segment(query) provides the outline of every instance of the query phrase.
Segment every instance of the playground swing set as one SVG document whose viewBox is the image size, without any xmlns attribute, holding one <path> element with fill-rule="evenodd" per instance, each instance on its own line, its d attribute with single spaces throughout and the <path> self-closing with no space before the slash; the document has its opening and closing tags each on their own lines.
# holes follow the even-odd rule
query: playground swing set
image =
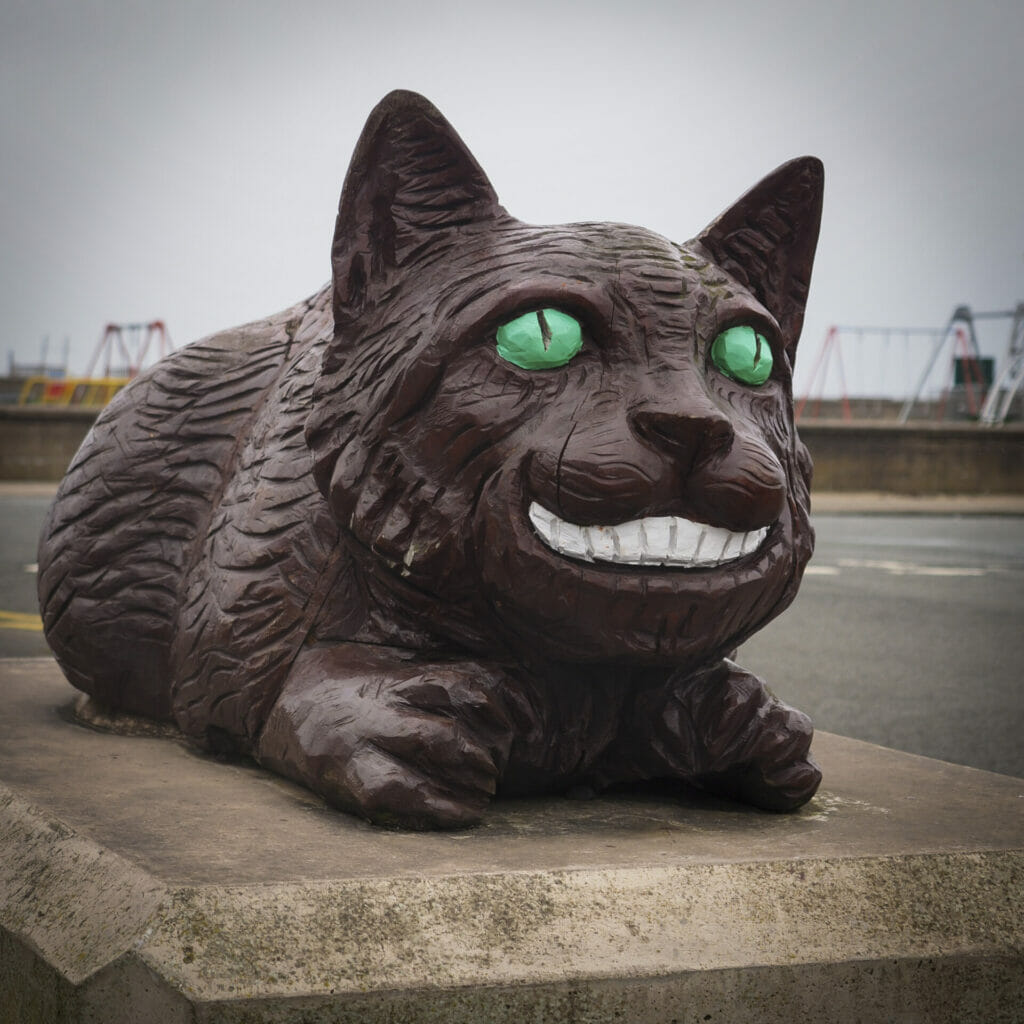
<svg viewBox="0 0 1024 1024">
<path fill-rule="evenodd" d="M 830 326 L 815 361 L 807 390 L 797 404 L 796 415 L 798 422 L 811 402 L 810 418 L 818 417 L 830 367 L 834 366 L 839 376 L 841 416 L 846 421 L 853 419 L 842 352 L 842 338 L 854 335 L 860 343 L 868 336 L 880 337 L 886 349 L 894 339 L 903 339 L 905 347 L 918 337 L 930 342 L 931 346 L 914 390 L 905 397 L 898 415 L 898 423 L 908 423 L 916 406 L 922 401 L 926 386 L 944 353 L 951 352 L 948 375 L 939 400 L 934 407 L 934 418 L 945 419 L 948 399 L 955 385 L 963 388 L 967 416 L 986 426 L 999 426 L 1005 423 L 1015 397 L 1024 385 L 1024 303 L 1019 303 L 1014 310 L 975 312 L 968 306 L 956 306 L 945 328 Z M 1010 320 L 1010 327 L 1006 358 L 997 379 L 991 380 L 991 362 L 980 355 L 975 323 L 984 320 Z"/>
</svg>

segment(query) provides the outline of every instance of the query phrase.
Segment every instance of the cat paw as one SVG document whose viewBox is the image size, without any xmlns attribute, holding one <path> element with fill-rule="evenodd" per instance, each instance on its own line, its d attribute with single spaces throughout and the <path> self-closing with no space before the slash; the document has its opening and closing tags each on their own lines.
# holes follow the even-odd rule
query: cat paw
<svg viewBox="0 0 1024 1024">
<path fill-rule="evenodd" d="M 714 793 L 777 812 L 799 808 L 813 796 L 821 780 L 821 771 L 808 754 L 814 730 L 808 716 L 776 699 L 759 679 L 726 660 L 695 674 L 674 676 L 662 691 L 652 689 L 637 699 L 629 738 L 617 748 L 620 764 L 616 766 L 619 778 L 675 778 Z"/>
<path fill-rule="evenodd" d="M 719 791 L 765 810 L 784 812 L 798 809 L 810 800 L 818 789 L 822 777 L 820 768 L 810 757 L 767 771 L 757 766 L 752 766 L 734 780 L 732 785 Z"/>
<path fill-rule="evenodd" d="M 510 744 L 510 732 L 488 671 L 472 665 L 423 664 L 390 660 L 376 652 L 361 653 L 342 664 L 335 658 L 325 674 L 323 662 L 307 658 L 282 692 L 267 721 L 259 744 L 260 763 L 307 785 L 333 805 L 358 814 L 380 825 L 416 829 L 458 829 L 478 823 L 494 793 Z"/>
<path fill-rule="evenodd" d="M 346 761 L 338 774 L 327 773 L 320 788 L 328 800 L 379 825 L 418 830 L 466 828 L 479 823 L 496 789 L 497 767 L 483 749 L 464 748 L 457 761 L 438 756 L 439 746 L 421 735 L 416 741 L 417 751 L 410 756 L 394 753 L 388 740 L 375 740 L 362 746 Z M 424 761 L 430 761 L 429 767 L 420 767 Z"/>
<path fill-rule="evenodd" d="M 736 699 L 725 702 L 728 713 L 721 722 L 722 732 L 720 740 L 709 745 L 716 764 L 734 760 L 731 766 L 708 773 L 697 780 L 703 789 L 773 811 L 793 811 L 812 799 L 821 782 L 821 770 L 808 754 L 813 736 L 813 724 L 806 714 L 779 701 L 753 676 L 743 673 L 733 677 Z"/>
<path fill-rule="evenodd" d="M 705 776 L 697 780 L 700 787 L 712 793 L 741 801 L 766 810 L 782 812 L 793 811 L 807 803 L 816 793 L 822 778 L 821 770 L 812 758 L 805 756 L 786 763 L 773 764 L 769 761 L 749 765 L 713 775 Z"/>
</svg>

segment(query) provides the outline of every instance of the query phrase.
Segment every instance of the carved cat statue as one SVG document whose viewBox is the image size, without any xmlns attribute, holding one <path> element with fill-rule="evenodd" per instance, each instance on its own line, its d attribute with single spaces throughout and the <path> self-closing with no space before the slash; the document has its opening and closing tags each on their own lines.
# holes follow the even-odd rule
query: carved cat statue
<svg viewBox="0 0 1024 1024">
<path fill-rule="evenodd" d="M 793 427 L 791 377 L 819 227 L 823 176 L 817 159 L 795 159 L 769 175 L 693 240 L 681 246 L 642 228 L 603 223 L 532 227 L 507 215 L 478 164 L 440 112 L 416 93 L 393 92 L 373 110 L 355 151 L 342 192 L 332 251 L 333 281 L 318 294 L 269 319 L 215 335 L 177 352 L 136 379 L 101 415 L 66 473 L 43 531 L 38 588 L 47 638 L 67 678 L 99 707 L 174 722 L 191 742 L 211 751 L 242 753 L 375 823 L 420 829 L 464 827 L 479 821 L 494 794 L 556 793 L 661 778 L 779 811 L 799 807 L 815 793 L 821 773 L 809 757 L 812 725 L 727 657 L 792 602 L 814 542 L 808 517 L 811 462 Z"/>
</svg>

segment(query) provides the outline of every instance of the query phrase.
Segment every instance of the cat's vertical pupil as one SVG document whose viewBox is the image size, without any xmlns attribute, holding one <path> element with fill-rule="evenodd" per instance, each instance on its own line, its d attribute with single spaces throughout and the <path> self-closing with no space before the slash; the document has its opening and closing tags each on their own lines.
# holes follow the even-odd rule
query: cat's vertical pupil
<svg viewBox="0 0 1024 1024">
<path fill-rule="evenodd" d="M 550 347 L 552 334 L 543 310 L 539 310 L 536 315 L 542 335 L 542 341 L 546 352 Z"/>
</svg>

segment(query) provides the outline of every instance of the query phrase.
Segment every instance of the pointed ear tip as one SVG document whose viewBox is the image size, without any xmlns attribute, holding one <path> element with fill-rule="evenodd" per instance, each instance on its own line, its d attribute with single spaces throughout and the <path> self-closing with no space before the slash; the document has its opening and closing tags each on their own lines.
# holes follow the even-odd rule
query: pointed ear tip
<svg viewBox="0 0 1024 1024">
<path fill-rule="evenodd" d="M 817 156 L 805 155 L 796 158 L 785 163 L 779 168 L 777 173 L 784 173 L 807 176 L 820 185 L 824 180 L 824 164 Z"/>
<path fill-rule="evenodd" d="M 426 97 L 412 90 L 397 89 L 389 92 L 378 102 L 371 113 L 370 118 L 381 117 L 400 112 L 410 112 L 425 113 L 431 116 L 439 116 L 440 112 Z"/>
<path fill-rule="evenodd" d="M 820 177 L 824 177 L 824 162 L 819 158 L 812 155 L 807 155 L 801 158 L 807 166 L 808 170 L 812 171 Z"/>
</svg>

